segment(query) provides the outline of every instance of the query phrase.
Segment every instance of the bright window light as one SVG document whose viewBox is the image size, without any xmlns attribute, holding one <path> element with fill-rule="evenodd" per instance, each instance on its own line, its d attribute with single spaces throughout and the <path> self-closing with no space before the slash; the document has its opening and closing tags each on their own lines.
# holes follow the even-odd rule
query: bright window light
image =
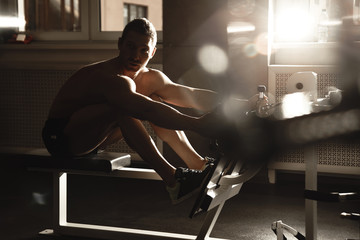
<svg viewBox="0 0 360 240">
<path fill-rule="evenodd" d="M 26 23 L 25 19 L 16 17 L 9 17 L 1 16 L 0 19 L 0 27 L 3 28 L 14 28 L 12 27 L 20 28 L 24 28 L 24 27 Z"/>
<path fill-rule="evenodd" d="M 252 23 L 244 22 L 230 22 L 227 27 L 227 32 L 229 33 L 233 33 L 248 32 L 255 31 L 255 27 Z"/>
<path fill-rule="evenodd" d="M 275 32 L 277 39 L 284 41 L 302 41 L 308 39 L 312 37 L 314 33 L 314 26 L 316 25 L 314 22 L 314 18 L 310 16 L 307 12 L 301 9 L 297 9 L 288 9 L 279 13 L 276 17 L 276 32 Z"/>
</svg>

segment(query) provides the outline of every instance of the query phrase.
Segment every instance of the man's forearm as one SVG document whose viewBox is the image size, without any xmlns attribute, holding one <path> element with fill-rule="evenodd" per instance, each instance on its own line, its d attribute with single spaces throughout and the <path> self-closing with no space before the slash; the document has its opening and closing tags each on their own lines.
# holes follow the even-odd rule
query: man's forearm
<svg viewBox="0 0 360 240">
<path fill-rule="evenodd" d="M 251 110 L 251 103 L 246 99 L 241 99 L 234 96 L 227 96 L 224 98 L 220 96 L 221 95 L 217 93 L 209 90 L 195 89 L 194 99 L 195 98 L 197 99 L 196 103 L 197 109 L 207 112 L 214 110 L 219 104 L 229 109 L 240 109 L 245 112 Z"/>
<path fill-rule="evenodd" d="M 165 104 L 155 101 L 150 101 L 147 103 L 147 107 L 143 108 L 143 111 L 132 114 L 136 118 L 149 121 L 160 127 L 176 130 L 186 130 L 197 131 L 199 123 L 199 118 L 187 115 L 180 112 L 174 108 Z"/>
<path fill-rule="evenodd" d="M 150 121 L 159 126 L 162 127 L 169 129 L 180 130 L 188 130 L 197 131 L 197 127 L 199 122 L 199 118 L 197 117 L 190 116 L 182 113 L 175 109 L 167 105 L 159 103 L 162 107 L 157 108 L 153 114 L 150 114 Z"/>
<path fill-rule="evenodd" d="M 193 94 L 194 104 L 193 108 L 203 111 L 208 112 L 214 109 L 221 101 L 219 94 L 213 91 L 209 90 L 201 89 L 195 89 L 197 88 L 193 89 Z"/>
</svg>

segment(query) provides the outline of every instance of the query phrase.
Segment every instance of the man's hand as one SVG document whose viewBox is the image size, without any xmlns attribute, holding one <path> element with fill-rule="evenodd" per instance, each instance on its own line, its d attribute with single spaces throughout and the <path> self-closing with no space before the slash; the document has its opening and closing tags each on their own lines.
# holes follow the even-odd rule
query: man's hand
<svg viewBox="0 0 360 240">
<path fill-rule="evenodd" d="M 198 129 L 198 133 L 203 136 L 216 139 L 217 138 L 218 138 L 221 133 L 221 130 L 223 125 L 224 120 L 223 116 L 222 116 L 215 111 L 208 113 L 200 117 L 199 120 L 200 121 Z"/>
<path fill-rule="evenodd" d="M 227 112 L 225 105 L 221 104 L 211 112 L 205 114 L 199 118 L 200 124 L 199 123 L 198 133 L 206 137 L 217 139 L 223 138 L 233 134 L 237 131 L 235 127 L 238 122 L 246 116 L 246 111 L 234 111 L 230 116 Z"/>
</svg>

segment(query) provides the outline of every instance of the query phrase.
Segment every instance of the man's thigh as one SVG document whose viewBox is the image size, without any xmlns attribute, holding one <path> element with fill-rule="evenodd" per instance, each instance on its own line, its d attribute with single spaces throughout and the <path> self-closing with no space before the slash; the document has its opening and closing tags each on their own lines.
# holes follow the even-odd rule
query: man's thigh
<svg viewBox="0 0 360 240">
<path fill-rule="evenodd" d="M 73 154 L 78 155 L 85 154 L 93 150 L 106 140 L 106 139 L 113 131 L 115 127 L 116 129 L 117 119 L 115 109 L 105 104 L 99 104 L 95 105 L 90 105 L 83 108 L 73 114 L 64 130 L 65 135 L 68 137 L 70 150 Z"/>
</svg>

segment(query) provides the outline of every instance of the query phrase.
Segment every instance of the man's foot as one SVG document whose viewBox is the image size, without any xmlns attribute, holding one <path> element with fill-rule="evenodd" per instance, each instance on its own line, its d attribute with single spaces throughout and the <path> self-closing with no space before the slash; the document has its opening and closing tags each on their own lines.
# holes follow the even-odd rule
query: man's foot
<svg viewBox="0 0 360 240">
<path fill-rule="evenodd" d="M 169 193 L 171 200 L 173 204 L 177 204 L 187 199 L 193 195 L 199 189 L 207 175 L 209 174 L 210 170 L 213 166 L 213 164 L 208 162 L 206 167 L 203 171 L 199 170 L 195 170 L 187 168 L 177 168 L 175 173 L 176 183 L 174 187 L 165 187 Z"/>
<path fill-rule="evenodd" d="M 206 157 L 204 159 L 205 163 L 201 170 L 203 171 L 209 166 L 210 166 L 214 165 L 215 161 L 215 160 L 214 158 Z"/>
</svg>

